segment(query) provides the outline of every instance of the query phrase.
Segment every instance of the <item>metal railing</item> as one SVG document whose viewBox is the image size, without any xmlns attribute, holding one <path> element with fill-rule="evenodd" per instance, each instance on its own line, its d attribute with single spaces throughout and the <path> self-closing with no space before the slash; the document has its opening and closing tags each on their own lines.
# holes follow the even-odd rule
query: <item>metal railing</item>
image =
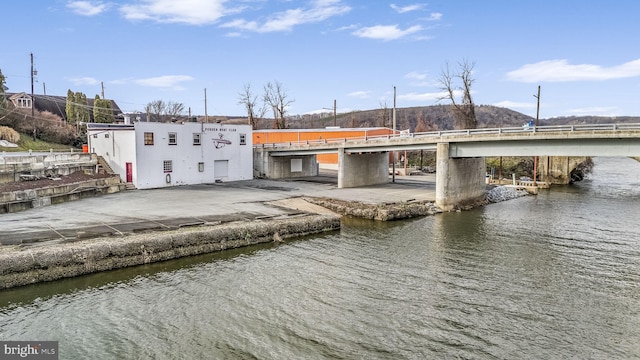
<svg viewBox="0 0 640 360">
<path fill-rule="evenodd" d="M 386 141 L 395 139 L 418 138 L 448 139 L 455 137 L 481 135 L 519 134 L 532 133 L 541 133 L 560 132 L 564 133 L 583 132 L 605 132 L 631 130 L 640 130 L 640 123 L 622 123 L 620 124 L 589 124 L 567 125 L 525 126 L 516 127 L 494 128 L 483 128 L 456 130 L 435 131 L 414 133 L 400 133 L 384 135 L 368 136 L 363 136 L 309 140 L 259 144 L 254 144 L 254 148 L 273 149 L 280 148 L 301 147 L 319 145 L 332 145 L 344 143 L 359 142 L 365 141 L 367 142 Z"/>
</svg>

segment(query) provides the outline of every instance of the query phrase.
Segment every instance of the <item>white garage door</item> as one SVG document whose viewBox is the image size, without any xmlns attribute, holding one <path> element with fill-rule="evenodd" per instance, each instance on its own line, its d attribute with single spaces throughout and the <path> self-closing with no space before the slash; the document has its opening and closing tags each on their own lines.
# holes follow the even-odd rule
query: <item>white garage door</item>
<svg viewBox="0 0 640 360">
<path fill-rule="evenodd" d="M 228 164 L 228 160 L 217 160 L 215 161 L 214 162 L 214 173 L 215 179 L 220 179 L 225 178 L 229 176 L 228 172 L 229 170 Z"/>
</svg>

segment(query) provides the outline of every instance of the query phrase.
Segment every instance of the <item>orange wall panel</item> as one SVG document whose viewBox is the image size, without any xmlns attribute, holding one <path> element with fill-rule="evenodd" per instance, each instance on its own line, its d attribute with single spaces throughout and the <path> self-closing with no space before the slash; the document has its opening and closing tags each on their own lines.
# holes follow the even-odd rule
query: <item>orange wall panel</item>
<svg viewBox="0 0 640 360">
<path fill-rule="evenodd" d="M 298 131 L 287 130 L 277 131 L 278 130 L 263 131 L 257 130 L 253 131 L 253 145 L 273 143 L 280 143 L 304 141 L 320 141 L 329 139 L 358 138 L 363 138 L 366 136 L 380 136 L 392 134 L 392 130 L 387 128 L 376 128 L 372 129 L 344 129 L 336 130 L 314 129 L 301 129 Z M 325 164 L 337 164 L 338 160 L 337 154 L 317 154 L 317 162 Z"/>
</svg>

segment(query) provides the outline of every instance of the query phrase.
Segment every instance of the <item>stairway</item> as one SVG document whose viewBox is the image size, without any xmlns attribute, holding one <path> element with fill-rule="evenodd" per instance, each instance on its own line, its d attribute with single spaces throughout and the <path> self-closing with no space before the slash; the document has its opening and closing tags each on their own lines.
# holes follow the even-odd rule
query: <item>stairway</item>
<svg viewBox="0 0 640 360">
<path fill-rule="evenodd" d="M 107 174 L 116 174 L 113 170 L 102 156 L 97 156 L 97 171 L 98 173 L 103 172 Z M 130 182 L 126 182 L 126 183 L 123 182 L 124 185 L 126 190 L 135 190 L 136 188 L 134 184 Z"/>
<path fill-rule="evenodd" d="M 116 174 L 113 170 L 102 156 L 97 156 L 97 163 L 98 167 L 97 171 L 99 174 L 102 170 L 103 171 L 108 174 Z"/>
</svg>

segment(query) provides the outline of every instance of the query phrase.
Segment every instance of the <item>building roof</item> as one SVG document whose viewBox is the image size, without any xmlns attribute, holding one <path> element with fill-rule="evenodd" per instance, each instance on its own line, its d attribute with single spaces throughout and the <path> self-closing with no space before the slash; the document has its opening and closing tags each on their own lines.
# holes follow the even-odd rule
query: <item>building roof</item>
<svg viewBox="0 0 640 360">
<path fill-rule="evenodd" d="M 61 96 L 38 94 L 34 94 L 33 97 L 35 100 L 35 109 L 39 111 L 47 111 L 59 116 L 64 120 L 66 120 L 66 96 Z M 111 100 L 111 107 L 115 118 L 121 118 L 122 111 L 114 100 Z M 9 98 L 22 97 L 31 98 L 31 94 L 23 92 L 21 93 L 5 93 Z M 95 98 L 87 98 L 88 107 L 93 108 Z M 93 112 L 90 110 L 90 120 L 93 121 Z"/>
</svg>

